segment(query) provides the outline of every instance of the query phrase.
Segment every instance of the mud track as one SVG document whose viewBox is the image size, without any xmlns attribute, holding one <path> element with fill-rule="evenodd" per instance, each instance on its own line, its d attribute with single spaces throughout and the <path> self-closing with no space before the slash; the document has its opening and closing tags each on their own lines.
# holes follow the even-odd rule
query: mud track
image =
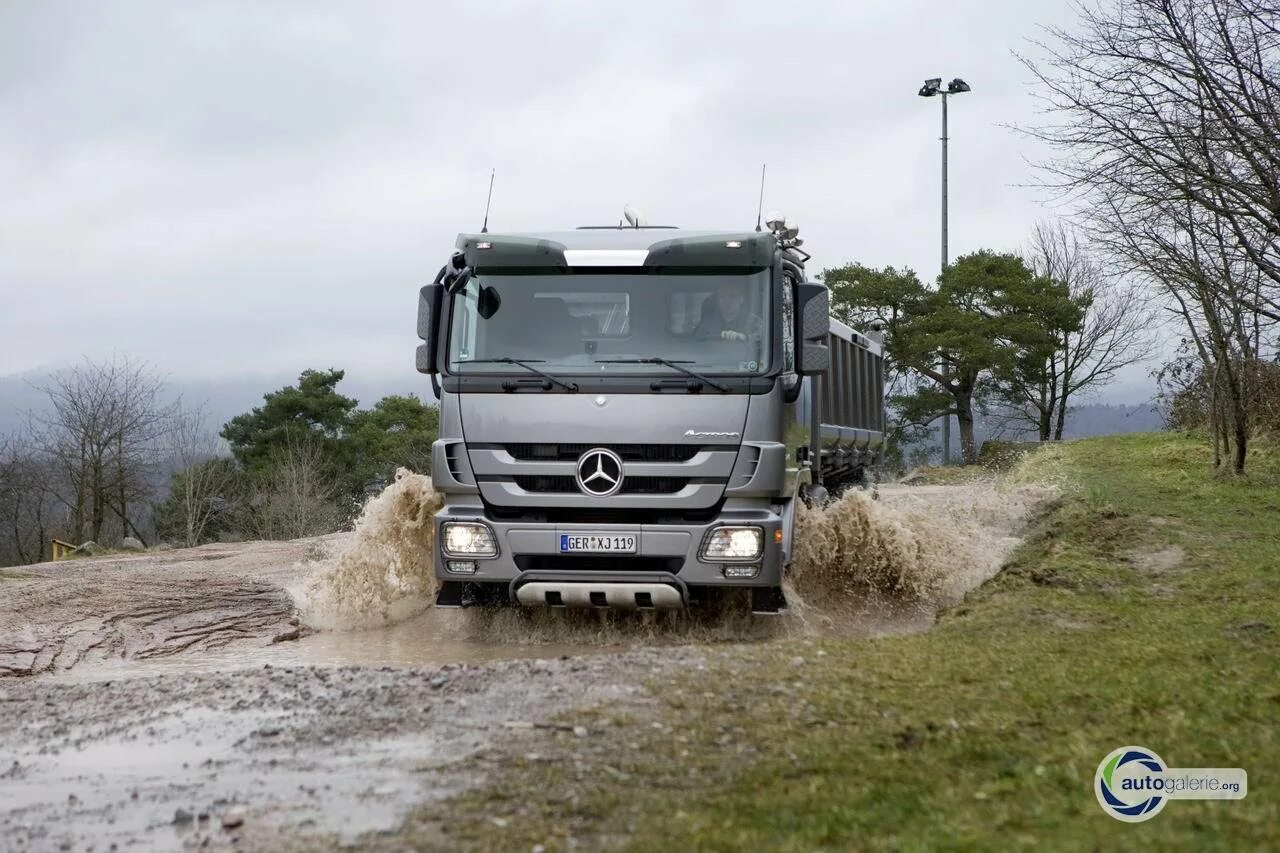
<svg viewBox="0 0 1280 853">
<path fill-rule="evenodd" d="M 82 665 L 113 660 L 145 660 L 223 648 L 235 643 L 262 645 L 300 635 L 292 600 L 280 583 L 310 553 L 323 546 L 324 539 L 281 543 L 218 544 L 178 551 L 70 561 L 27 567 L 17 576 L 0 581 L 0 676 L 19 676 L 66 671 Z"/>
</svg>

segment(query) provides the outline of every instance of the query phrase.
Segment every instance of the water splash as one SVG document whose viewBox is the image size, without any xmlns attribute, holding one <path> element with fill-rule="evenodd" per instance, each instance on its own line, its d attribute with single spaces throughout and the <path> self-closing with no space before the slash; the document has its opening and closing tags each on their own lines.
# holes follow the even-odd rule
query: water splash
<svg viewBox="0 0 1280 853">
<path fill-rule="evenodd" d="M 794 559 L 785 587 L 791 608 L 781 620 L 752 618 L 746 594 L 735 594 L 711 608 L 677 612 L 574 611 L 516 608 L 478 609 L 442 614 L 452 636 L 464 641 L 522 644 L 555 643 L 598 647 L 639 643 L 735 641 L 836 633 L 870 635 L 926 629 L 938 607 L 951 603 L 995 574 L 1017 544 L 1016 534 L 1033 508 L 1054 493 L 1053 487 L 1034 484 L 1004 485 L 993 480 L 954 486 L 887 487 L 877 501 L 867 492 L 853 492 L 824 508 L 798 508 Z M 318 561 L 295 599 L 306 624 L 320 629 L 349 630 L 380 627 L 428 610 L 436 590 L 431 539 L 433 514 L 443 505 L 429 478 L 402 469 L 391 486 L 367 503 L 350 539 L 332 557 Z"/>
<path fill-rule="evenodd" d="M 436 590 L 432 536 L 432 517 L 443 503 L 441 494 L 435 491 L 429 477 L 400 468 L 393 483 L 365 504 L 352 534 L 333 555 L 319 560 L 307 573 L 309 577 L 292 592 L 301 619 L 315 629 L 344 630 L 377 627 L 408 618 L 430 606 Z"/>
<path fill-rule="evenodd" d="M 1016 535 L 1033 509 L 1054 494 L 1054 487 L 1037 484 L 1008 485 L 992 480 L 949 486 L 888 487 L 877 501 L 867 492 L 851 492 L 824 508 L 801 508 L 797 517 L 795 550 L 790 580 L 795 589 L 814 606 L 875 594 L 936 606 L 950 603 L 995 574 L 1019 542 Z"/>
<path fill-rule="evenodd" d="M 751 616 L 749 594 L 735 590 L 720 601 L 694 609 L 665 611 L 589 610 L 538 608 L 520 608 L 468 609 L 459 614 L 458 630 L 463 637 L 477 642 L 499 640 L 519 644 L 555 644 L 599 647 L 764 640 L 792 634 L 801 627 L 799 623 L 785 619 L 762 619 Z"/>
</svg>

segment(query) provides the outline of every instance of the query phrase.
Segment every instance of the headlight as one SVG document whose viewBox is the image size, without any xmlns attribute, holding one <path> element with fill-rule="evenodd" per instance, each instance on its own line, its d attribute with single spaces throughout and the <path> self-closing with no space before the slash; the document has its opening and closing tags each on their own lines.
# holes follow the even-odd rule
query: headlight
<svg viewBox="0 0 1280 853">
<path fill-rule="evenodd" d="M 441 541 L 444 552 L 450 556 L 497 557 L 497 548 L 495 539 L 487 524 L 473 522 L 445 522 L 441 527 Z"/>
<path fill-rule="evenodd" d="M 721 527 L 713 529 L 708 535 L 703 545 L 700 557 L 706 562 L 752 560 L 758 559 L 763 553 L 763 528 L 752 526 L 750 527 Z"/>
</svg>

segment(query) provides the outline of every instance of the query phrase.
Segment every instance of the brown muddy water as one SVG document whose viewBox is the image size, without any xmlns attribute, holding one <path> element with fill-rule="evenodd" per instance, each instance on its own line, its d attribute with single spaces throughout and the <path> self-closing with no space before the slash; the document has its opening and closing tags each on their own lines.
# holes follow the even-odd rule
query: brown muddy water
<svg viewBox="0 0 1280 853">
<path fill-rule="evenodd" d="M 802 510 L 796 533 L 797 546 L 788 584 L 789 612 L 778 618 L 751 617 L 744 598 L 710 613 L 649 613 L 519 610 L 444 612 L 427 607 L 436 590 L 426 532 L 440 503 L 427 477 L 402 471 L 393 485 L 368 504 L 352 535 L 310 566 L 289 587 L 302 621 L 315 630 L 343 632 L 340 639 L 315 644 L 320 654 L 342 654 L 345 647 L 364 662 L 389 653 L 400 663 L 406 653 L 433 662 L 439 652 L 473 661 L 524 655 L 541 650 L 558 654 L 675 643 L 752 641 L 813 636 L 865 637 L 926 630 L 938 610 L 994 575 L 1017 542 L 1016 535 L 1032 509 L 1052 493 L 1043 486 L 1002 487 L 993 481 L 946 487 L 884 487 L 873 493 L 857 492 L 821 510 Z"/>
<path fill-rule="evenodd" d="M 406 472 L 367 506 L 352 533 L 288 543 L 239 543 L 38 566 L 0 582 L 0 674 L 28 677 L 0 678 L 0 849 L 106 849 L 112 844 L 160 850 L 207 845 L 278 849 L 360 839 L 393 828 L 411 807 L 481 782 L 474 757 L 495 745 L 536 744 L 537 727 L 564 710 L 589 705 L 644 707 L 647 683 L 744 643 L 841 637 L 872 637 L 928 630 L 939 610 L 999 571 L 1030 511 L 1053 493 L 1047 488 L 980 483 L 945 487 L 883 487 L 877 499 L 861 492 L 799 519 L 787 614 L 776 618 L 751 618 L 744 600 L 713 613 L 628 613 L 521 610 L 436 611 L 428 534 L 439 501 L 427 478 Z"/>
</svg>

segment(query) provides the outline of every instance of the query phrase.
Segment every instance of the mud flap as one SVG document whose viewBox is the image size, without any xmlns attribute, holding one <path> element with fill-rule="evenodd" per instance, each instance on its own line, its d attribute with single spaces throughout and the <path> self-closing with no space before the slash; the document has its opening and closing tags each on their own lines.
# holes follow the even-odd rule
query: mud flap
<svg viewBox="0 0 1280 853">
<path fill-rule="evenodd" d="M 787 610 L 787 604 L 781 587 L 756 587 L 751 589 L 751 609 L 753 615 L 764 615 L 775 616 L 780 615 Z"/>
<path fill-rule="evenodd" d="M 446 609 L 454 609 L 463 607 L 463 591 L 464 583 L 457 581 L 446 581 L 441 584 L 436 598 L 435 607 Z"/>
<path fill-rule="evenodd" d="M 437 595 L 435 607 L 446 609 L 453 609 L 480 606 L 501 606 L 509 604 L 505 583 L 466 581 L 443 581 Z"/>
</svg>

